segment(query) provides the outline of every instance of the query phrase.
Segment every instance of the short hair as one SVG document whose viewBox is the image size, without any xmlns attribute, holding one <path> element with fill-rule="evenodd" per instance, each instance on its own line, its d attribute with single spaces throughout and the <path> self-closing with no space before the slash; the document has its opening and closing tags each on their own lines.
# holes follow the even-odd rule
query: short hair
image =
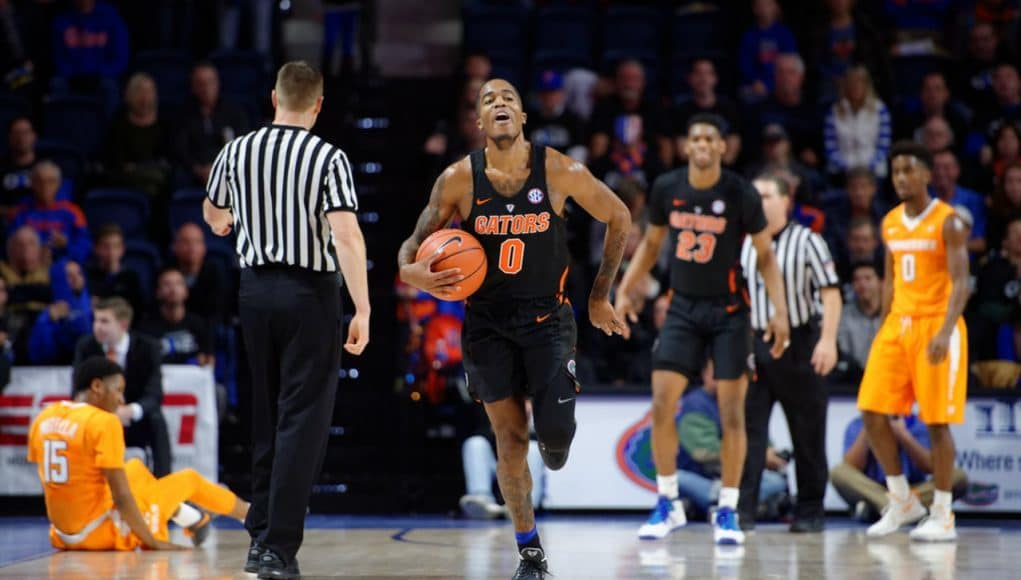
<svg viewBox="0 0 1021 580">
<path fill-rule="evenodd" d="M 912 140 L 901 140 L 896 142 L 890 150 L 889 161 L 892 163 L 895 158 L 899 156 L 905 156 L 914 157 L 918 162 L 923 163 L 930 171 L 933 166 L 933 157 L 931 152 L 921 144 Z"/>
<path fill-rule="evenodd" d="M 122 228 L 116 222 L 107 222 L 100 226 L 96 231 L 95 240 L 97 243 L 109 237 L 118 236 L 123 240 L 125 236 Z"/>
<path fill-rule="evenodd" d="M 191 68 L 191 73 L 203 68 L 208 68 L 218 72 L 218 68 L 213 61 L 207 59 L 203 59 L 194 63 Z"/>
<path fill-rule="evenodd" d="M 184 276 L 183 272 L 178 266 L 169 265 L 161 268 L 156 274 L 155 279 L 158 282 L 165 274 L 173 272 L 179 274 L 183 277 Z"/>
<path fill-rule="evenodd" d="M 93 356 L 76 365 L 73 372 L 72 389 L 72 396 L 76 396 L 80 393 L 89 389 L 93 381 L 97 379 L 104 380 L 108 378 L 119 374 L 123 374 L 123 370 L 118 363 L 110 360 L 103 356 Z"/>
<path fill-rule="evenodd" d="M 865 216 L 860 216 L 858 217 L 852 218 L 849 224 L 848 231 L 849 232 L 853 230 L 858 229 L 864 226 L 868 226 L 874 230 L 876 230 L 877 226 L 875 222 L 869 217 Z"/>
<path fill-rule="evenodd" d="M 23 121 L 29 123 L 30 127 L 31 127 L 35 130 L 34 124 L 32 122 L 31 118 L 27 115 L 22 115 L 18 114 L 6 123 L 6 128 L 5 135 L 9 135 L 13 129 L 16 124 Z"/>
<path fill-rule="evenodd" d="M 753 179 L 753 183 L 759 181 L 775 184 L 778 194 L 783 197 L 790 197 L 792 192 L 791 189 L 790 184 L 787 180 L 772 172 L 763 172 Z"/>
<path fill-rule="evenodd" d="M 876 179 L 871 170 L 866 167 L 858 166 L 849 169 L 845 175 L 845 183 L 849 184 L 852 180 L 859 179 L 867 179 L 872 185 L 876 185 Z"/>
<path fill-rule="evenodd" d="M 62 179 L 62 172 L 60 166 L 48 159 L 44 159 L 37 162 L 31 169 L 31 175 L 33 176 L 42 171 L 49 171 L 55 174 L 59 183 Z"/>
<path fill-rule="evenodd" d="M 689 118 L 686 128 L 686 134 L 689 134 L 694 125 L 700 124 L 704 124 L 712 126 L 717 130 L 721 137 L 725 137 L 727 132 L 727 122 L 721 116 L 711 113 L 698 113 Z"/>
<path fill-rule="evenodd" d="M 851 264 L 850 273 L 852 279 L 859 269 L 866 268 L 873 270 L 873 271 L 878 278 L 882 278 L 882 273 L 880 265 L 875 260 L 860 260 Z"/>
<path fill-rule="evenodd" d="M 275 89 L 279 106 L 291 111 L 300 112 L 306 111 L 312 108 L 323 94 L 323 78 L 321 73 L 305 61 L 292 61 L 286 63 L 279 69 L 276 80 Z"/>
<path fill-rule="evenodd" d="M 794 63 L 796 69 L 802 74 L 804 74 L 806 70 L 804 59 L 796 52 L 790 52 L 788 53 L 781 53 L 777 55 L 776 60 L 785 59 L 789 60 Z"/>
<path fill-rule="evenodd" d="M 129 323 L 132 321 L 134 312 L 130 304 L 125 299 L 118 296 L 112 296 L 99 301 L 95 307 L 95 311 L 104 310 L 108 310 L 113 312 L 115 317 L 120 321 Z"/>
</svg>

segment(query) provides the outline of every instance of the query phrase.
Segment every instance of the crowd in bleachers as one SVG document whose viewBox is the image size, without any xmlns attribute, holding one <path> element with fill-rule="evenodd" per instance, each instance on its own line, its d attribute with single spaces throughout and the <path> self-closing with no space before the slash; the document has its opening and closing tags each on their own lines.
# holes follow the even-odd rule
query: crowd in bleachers
<svg viewBox="0 0 1021 580">
<path fill-rule="evenodd" d="M 996 373 L 1018 379 L 1021 318 L 1021 230 L 1021 80 L 1019 76 L 1019 3 L 1015 0 L 828 0 L 818 3 L 760 0 L 601 2 L 579 0 L 489 1 L 467 0 L 463 3 L 465 60 L 457 76 L 461 85 L 454 110 L 424 145 L 433 177 L 446 165 L 483 144 L 475 116 L 475 96 L 485 78 L 502 77 L 517 85 L 527 106 L 526 138 L 554 147 L 582 161 L 623 198 L 632 211 L 635 226 L 624 267 L 643 229 L 646 194 L 658 175 L 685 164 L 684 136 L 687 119 L 699 112 L 716 113 L 728 123 L 726 167 L 750 177 L 767 171 L 788 180 L 795 194 L 794 219 L 822 234 L 833 252 L 844 287 L 845 301 L 874 326 L 879 304 L 861 295 L 870 285 L 857 280 L 871 272 L 882 278 L 883 250 L 877 224 L 897 201 L 888 177 L 888 152 L 894 139 L 921 141 L 935 156 L 931 193 L 955 206 L 970 224 L 974 296 L 967 312 L 973 361 L 998 361 L 994 371 L 978 373 L 983 382 L 1004 383 Z M 655 299 L 667 290 L 664 259 L 646 283 L 647 308 L 629 343 L 580 326 L 578 375 L 591 384 L 648 384 L 649 350 L 655 335 Z M 567 211 L 572 259 L 569 294 L 586 296 L 601 255 L 602 226 L 569 203 Z M 843 342 L 839 378 L 853 383 L 861 346 Z M 586 320 L 585 300 L 573 300 L 579 320 Z"/>
<path fill-rule="evenodd" d="M 237 269 L 231 240 L 212 237 L 201 220 L 201 202 L 212 160 L 226 142 L 260 124 L 267 114 L 273 3 L 262 0 L 244 1 L 176 2 L 0 0 L 0 123 L 5 131 L 0 147 L 0 228 L 6 242 L 0 266 L 0 335 L 3 339 L 2 365 L 59 365 L 72 363 L 76 342 L 92 333 L 93 308 L 99 299 L 116 296 L 126 299 L 135 313 L 132 331 L 152 337 L 162 345 L 163 362 L 214 366 L 219 381 L 230 386 L 235 382 L 234 291 Z M 239 29 L 253 49 L 239 51 Z"/>
</svg>

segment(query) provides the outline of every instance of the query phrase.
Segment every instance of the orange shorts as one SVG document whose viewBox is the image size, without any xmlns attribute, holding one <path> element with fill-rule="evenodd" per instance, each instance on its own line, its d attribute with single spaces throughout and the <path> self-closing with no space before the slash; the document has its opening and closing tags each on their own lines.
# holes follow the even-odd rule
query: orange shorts
<svg viewBox="0 0 1021 580">
<path fill-rule="evenodd" d="M 913 403 L 918 401 L 920 419 L 927 424 L 963 423 L 967 388 L 967 332 L 963 319 L 959 319 L 951 336 L 947 356 L 937 365 L 930 364 L 927 354 L 928 345 L 943 324 L 944 317 L 913 318 L 897 316 L 890 314 L 874 339 L 858 394 L 858 409 L 892 415 L 906 415 L 910 413 Z"/>
<path fill-rule="evenodd" d="M 180 503 L 180 499 L 162 491 L 156 478 L 140 460 L 132 459 L 125 463 L 125 472 L 133 495 L 146 523 L 157 540 L 169 541 L 168 521 L 175 513 Z M 86 550 L 133 550 L 141 545 L 141 541 L 130 529 L 129 525 L 121 519 L 119 514 L 111 504 L 110 515 L 99 526 L 81 541 L 70 546 L 66 545 L 51 525 L 50 532 L 51 544 L 57 549 Z"/>
</svg>

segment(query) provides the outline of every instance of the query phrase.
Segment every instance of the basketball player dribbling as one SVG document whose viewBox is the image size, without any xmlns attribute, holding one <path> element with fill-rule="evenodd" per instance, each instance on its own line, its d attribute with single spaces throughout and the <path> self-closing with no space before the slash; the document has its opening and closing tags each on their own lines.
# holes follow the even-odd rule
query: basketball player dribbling
<svg viewBox="0 0 1021 580">
<path fill-rule="evenodd" d="M 892 182 L 902 203 L 886 215 L 880 228 L 887 250 L 881 314 L 882 325 L 872 345 L 857 399 L 869 443 L 885 473 L 890 500 L 881 519 L 867 530 L 868 537 L 881 537 L 897 531 L 901 526 L 921 520 L 927 513 L 917 497 L 911 493 L 902 468 L 897 445 L 887 415 L 909 415 L 914 401 L 918 402 L 920 417 L 929 429 L 935 490 L 929 515 L 909 535 L 915 541 L 951 541 L 956 539 L 951 489 L 956 448 L 948 424 L 963 423 L 967 385 L 967 336 L 962 314 L 968 298 L 969 260 L 966 245 L 970 230 L 951 206 L 930 196 L 928 189 L 933 161 L 931 153 L 918 143 L 904 141 L 896 143 L 890 153 Z"/>
<path fill-rule="evenodd" d="M 530 496 L 531 481 L 526 460 L 530 434 L 524 401 L 531 398 L 535 430 L 545 465 L 554 471 L 564 466 L 575 431 L 574 407 L 579 385 L 575 376 L 576 330 L 572 307 L 563 293 L 569 259 L 563 208 L 569 196 L 596 219 L 607 224 L 602 263 L 588 299 L 590 322 L 608 335 L 625 333 L 626 324 L 616 315 L 607 297 L 621 261 L 631 221 L 626 205 L 610 190 L 591 175 L 585 166 L 550 148 L 530 144 L 521 132 L 526 119 L 518 91 L 509 83 L 495 78 L 481 87 L 477 102 L 478 126 L 486 136 L 486 146 L 447 168 L 438 178 L 412 236 L 403 243 L 398 256 L 402 281 L 441 298 L 450 297 L 465 273 L 454 269 L 432 272 L 433 255 L 414 262 L 419 245 L 428 237 L 459 215 L 463 228 L 479 239 L 489 264 L 481 288 L 468 299 L 463 332 L 464 363 L 470 392 L 484 404 L 496 437 L 499 485 L 515 528 L 520 560 L 514 580 L 543 579 L 549 571 L 537 531 Z"/>
<path fill-rule="evenodd" d="M 638 530 L 640 539 L 660 539 L 687 523 L 679 497 L 677 470 L 678 437 L 676 418 L 678 402 L 690 381 L 699 376 L 708 355 L 713 361 L 722 430 L 721 455 L 722 486 L 713 525 L 714 541 L 719 544 L 742 544 L 744 540 L 736 511 L 747 443 L 744 421 L 745 398 L 747 394 L 751 330 L 739 259 L 744 236 L 749 233 L 759 256 L 757 266 L 766 284 L 768 296 L 775 309 L 764 339 L 772 341 L 771 355 L 778 359 L 789 344 L 788 318 L 782 278 L 772 248 L 760 195 L 747 180 L 720 166 L 726 147 L 723 119 L 711 114 L 698 114 L 689 119 L 686 144 L 689 166 L 661 175 L 653 185 L 649 206 L 649 226 L 617 290 L 617 311 L 635 321 L 639 302 L 631 294 L 636 283 L 652 269 L 669 229 L 672 248 L 670 261 L 671 299 L 667 319 L 653 347 L 652 402 L 652 445 L 659 499 L 647 523 Z"/>
</svg>

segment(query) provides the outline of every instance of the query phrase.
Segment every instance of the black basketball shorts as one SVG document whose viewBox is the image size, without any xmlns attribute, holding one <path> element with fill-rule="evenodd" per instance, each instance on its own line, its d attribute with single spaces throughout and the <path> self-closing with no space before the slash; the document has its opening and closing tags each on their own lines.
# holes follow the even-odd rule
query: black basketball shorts
<svg viewBox="0 0 1021 580">
<path fill-rule="evenodd" d="M 749 360 L 751 337 L 749 314 L 745 305 L 729 297 L 713 298 L 696 298 L 673 294 L 666 319 L 652 350 L 654 370 L 666 370 L 680 373 L 692 381 L 699 377 L 708 357 L 714 361 L 714 375 L 717 380 L 734 380 L 749 372 L 751 367 Z"/>
</svg>

